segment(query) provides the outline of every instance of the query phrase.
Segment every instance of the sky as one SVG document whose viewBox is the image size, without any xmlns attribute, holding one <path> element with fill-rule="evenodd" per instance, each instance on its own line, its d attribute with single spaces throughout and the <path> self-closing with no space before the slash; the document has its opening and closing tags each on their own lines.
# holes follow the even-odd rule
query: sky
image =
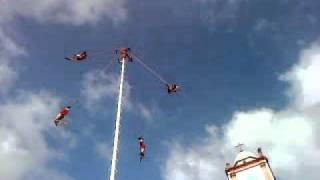
<svg viewBox="0 0 320 180">
<path fill-rule="evenodd" d="M 259 146 L 267 156 L 277 179 L 316 180 L 317 171 L 320 167 L 320 123 L 318 118 L 320 114 L 320 86 L 317 79 L 320 74 L 320 21 L 319 2 L 315 0 L 178 0 L 145 1 L 130 0 L 15 0 L 0 0 L 0 180 L 68 180 L 109 179 L 120 66 L 115 62 L 108 71 L 104 69 L 110 61 L 116 61 L 113 50 L 120 47 L 130 47 L 133 53 L 160 74 L 167 81 L 181 85 L 181 91 L 174 95 L 167 94 L 165 85 L 135 61 L 127 65 L 125 81 L 125 97 L 122 119 L 120 152 L 117 179 L 134 180 L 198 180 L 227 179 L 224 170 L 226 162 L 233 163 L 237 153 L 235 145 L 245 143 L 245 150 L 255 152 Z M 68 120 L 71 124 L 62 128 L 56 128 L 52 121 L 61 108 L 77 99 L 77 103 L 73 106 Z M 64 60 L 65 56 L 81 51 L 87 49 L 90 57 L 88 61 L 75 63 Z M 139 151 L 137 138 L 142 135 L 145 139 L 147 150 L 146 159 L 139 164 Z M 95 50 L 104 50 L 102 54 L 90 56 Z"/>
</svg>

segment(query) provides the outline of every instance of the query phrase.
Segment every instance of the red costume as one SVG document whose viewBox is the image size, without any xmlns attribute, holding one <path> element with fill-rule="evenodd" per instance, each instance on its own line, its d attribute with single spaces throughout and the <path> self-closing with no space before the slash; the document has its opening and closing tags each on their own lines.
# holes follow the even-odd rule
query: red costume
<svg viewBox="0 0 320 180">
<path fill-rule="evenodd" d="M 144 159 L 145 155 L 146 146 L 144 142 L 144 138 L 142 137 L 137 138 L 139 139 L 140 153 L 140 162 Z"/>
<path fill-rule="evenodd" d="M 63 108 L 56 117 L 56 119 L 54 121 L 55 125 L 58 126 L 59 122 L 62 122 L 66 115 L 67 116 L 69 114 L 70 110 L 71 107 L 69 106 L 64 108 Z"/>
<path fill-rule="evenodd" d="M 120 48 L 122 49 L 118 50 L 115 51 L 117 55 L 119 52 L 120 56 L 118 60 L 120 63 L 122 59 L 127 60 L 131 62 L 133 61 L 133 60 L 132 56 L 129 55 L 130 51 L 130 48 Z"/>
<path fill-rule="evenodd" d="M 169 94 L 174 93 L 178 91 L 179 87 L 177 84 L 167 84 L 167 89 Z"/>
<path fill-rule="evenodd" d="M 88 58 L 87 52 L 86 51 L 82 51 L 84 52 L 81 52 L 72 56 L 73 57 L 65 57 L 66 61 L 67 60 L 73 61 L 72 60 L 76 61 L 80 61 L 84 60 Z"/>
</svg>

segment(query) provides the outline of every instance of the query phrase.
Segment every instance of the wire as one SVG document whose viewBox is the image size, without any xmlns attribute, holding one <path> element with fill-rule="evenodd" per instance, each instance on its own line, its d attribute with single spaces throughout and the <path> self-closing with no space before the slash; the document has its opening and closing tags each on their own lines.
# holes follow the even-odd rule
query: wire
<svg viewBox="0 0 320 180">
<path fill-rule="evenodd" d="M 147 65 L 139 58 L 133 54 L 132 55 L 142 66 L 156 77 L 163 83 L 165 84 L 169 84 L 165 79 L 160 76 L 157 72 L 152 69 Z"/>
</svg>

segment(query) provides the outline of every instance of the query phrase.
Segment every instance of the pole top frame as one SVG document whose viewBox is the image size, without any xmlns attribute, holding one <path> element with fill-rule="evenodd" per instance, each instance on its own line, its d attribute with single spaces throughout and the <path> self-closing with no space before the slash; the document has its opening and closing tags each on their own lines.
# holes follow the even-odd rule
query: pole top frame
<svg viewBox="0 0 320 180">
<path fill-rule="evenodd" d="M 130 56 L 131 48 L 127 47 L 123 47 L 119 49 L 117 49 L 115 50 L 115 54 L 119 55 L 118 58 L 118 62 L 121 63 L 123 59 L 124 60 L 128 60 L 126 61 L 131 62 L 133 61 L 133 59 L 131 55 Z"/>
</svg>

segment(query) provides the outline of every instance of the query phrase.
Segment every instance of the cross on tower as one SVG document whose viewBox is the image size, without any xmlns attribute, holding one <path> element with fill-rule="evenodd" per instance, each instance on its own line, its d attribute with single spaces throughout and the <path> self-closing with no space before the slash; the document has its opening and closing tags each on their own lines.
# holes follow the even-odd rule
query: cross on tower
<svg viewBox="0 0 320 180">
<path fill-rule="evenodd" d="M 244 151 L 243 150 L 243 148 L 244 144 L 240 143 L 234 147 L 237 148 L 239 151 L 240 152 Z"/>
</svg>

